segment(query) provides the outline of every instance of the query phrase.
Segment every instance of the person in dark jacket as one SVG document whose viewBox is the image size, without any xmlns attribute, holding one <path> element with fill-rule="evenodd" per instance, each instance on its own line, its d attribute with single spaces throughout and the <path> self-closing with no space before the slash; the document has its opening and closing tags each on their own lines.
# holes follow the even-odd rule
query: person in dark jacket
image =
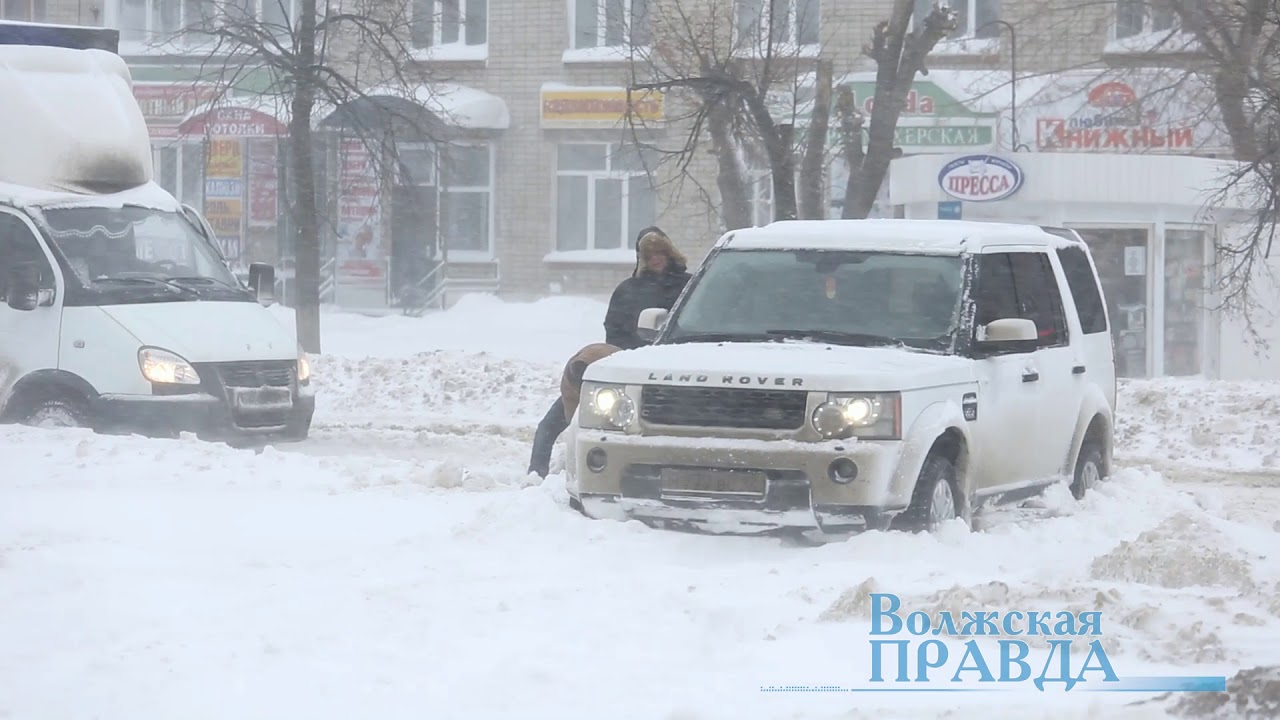
<svg viewBox="0 0 1280 720">
<path fill-rule="evenodd" d="M 687 260 L 663 231 L 654 225 L 639 232 L 637 243 L 637 262 L 632 276 L 622 281 L 612 294 L 605 317 L 606 343 L 625 350 L 633 349 L 649 344 L 638 336 L 636 326 L 641 312 L 646 309 L 658 307 L 670 310 L 691 276 L 687 269 Z"/>
<path fill-rule="evenodd" d="M 544 479 L 549 471 L 550 457 L 556 440 L 568 427 L 578 405 L 584 373 L 588 365 L 621 350 L 607 343 L 593 343 L 582 348 L 569 360 L 562 374 L 560 386 L 561 394 L 553 403 L 539 424 L 535 435 L 528 473 L 535 473 Z"/>
</svg>

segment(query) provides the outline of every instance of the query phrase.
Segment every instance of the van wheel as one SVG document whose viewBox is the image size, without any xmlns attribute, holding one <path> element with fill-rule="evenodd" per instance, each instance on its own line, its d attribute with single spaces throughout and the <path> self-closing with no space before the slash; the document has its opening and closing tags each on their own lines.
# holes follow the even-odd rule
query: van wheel
<svg viewBox="0 0 1280 720">
<path fill-rule="evenodd" d="M 959 516 L 956 492 L 956 475 L 954 465 L 943 456 L 934 453 L 926 459 L 917 481 L 911 506 L 895 519 L 899 529 L 911 532 L 933 532 L 941 525 Z"/>
<path fill-rule="evenodd" d="M 1101 482 L 1106 479 L 1102 450 L 1099 444 L 1093 441 L 1086 441 L 1079 454 L 1074 472 L 1074 477 L 1070 487 L 1073 497 L 1077 500 L 1081 500 L 1088 491 L 1093 489 Z"/>
<path fill-rule="evenodd" d="M 54 397 L 36 402 L 27 413 L 23 423 L 29 426 L 47 429 L 70 428 L 86 428 L 90 427 L 88 415 L 81 402 L 63 397 Z"/>
</svg>

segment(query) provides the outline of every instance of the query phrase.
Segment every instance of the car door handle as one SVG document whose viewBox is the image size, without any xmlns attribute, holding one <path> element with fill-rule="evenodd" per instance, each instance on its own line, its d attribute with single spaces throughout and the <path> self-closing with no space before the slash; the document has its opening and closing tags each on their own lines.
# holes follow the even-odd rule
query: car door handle
<svg viewBox="0 0 1280 720">
<path fill-rule="evenodd" d="M 1024 383 L 1036 382 L 1039 378 L 1038 372 L 1032 371 L 1027 371 L 1022 374 L 1022 379 Z"/>
<path fill-rule="evenodd" d="M 1072 368 L 1072 375 L 1079 375 L 1084 374 L 1086 370 L 1086 366 L 1082 365 L 1077 365 Z"/>
</svg>

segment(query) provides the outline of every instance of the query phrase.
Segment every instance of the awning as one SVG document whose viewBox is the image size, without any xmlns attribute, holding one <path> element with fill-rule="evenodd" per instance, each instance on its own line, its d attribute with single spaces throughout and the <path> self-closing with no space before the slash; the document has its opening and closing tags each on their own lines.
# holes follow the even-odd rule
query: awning
<svg viewBox="0 0 1280 720">
<path fill-rule="evenodd" d="M 343 127 L 381 125 L 389 120 L 423 127 L 438 125 L 465 130 L 504 130 L 510 127 L 510 115 L 507 105 L 501 98 L 479 89 L 451 83 L 435 83 L 406 88 L 385 86 L 375 87 L 364 92 L 363 96 L 340 106 L 316 113 L 319 120 L 316 127 L 333 129 Z"/>
<path fill-rule="evenodd" d="M 193 110 L 179 123 L 178 132 L 182 135 L 207 135 L 213 137 L 285 137 L 288 133 L 288 110 L 280 99 L 268 96 L 239 96 L 221 98 L 211 103 L 204 103 Z"/>
</svg>

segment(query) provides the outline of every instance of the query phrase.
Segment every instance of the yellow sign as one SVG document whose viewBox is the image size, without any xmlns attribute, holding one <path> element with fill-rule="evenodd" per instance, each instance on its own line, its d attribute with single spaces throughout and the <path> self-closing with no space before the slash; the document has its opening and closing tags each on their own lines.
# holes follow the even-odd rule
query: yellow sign
<svg viewBox="0 0 1280 720">
<path fill-rule="evenodd" d="M 242 201 L 237 198 L 220 198 L 216 199 L 207 199 L 205 203 L 205 217 L 217 236 L 239 237 L 241 228 L 242 210 Z"/>
<path fill-rule="evenodd" d="M 242 143 L 240 139 L 231 139 L 229 140 L 214 140 L 209 143 L 206 177 L 225 178 L 241 178 L 243 173 Z"/>
<path fill-rule="evenodd" d="M 613 89 L 543 89 L 541 95 L 541 126 L 545 128 L 609 128 L 624 127 L 628 121 L 628 92 L 625 88 Z M 657 91 L 630 91 L 630 119 L 638 125 L 660 123 L 665 119 L 664 95 Z"/>
</svg>

